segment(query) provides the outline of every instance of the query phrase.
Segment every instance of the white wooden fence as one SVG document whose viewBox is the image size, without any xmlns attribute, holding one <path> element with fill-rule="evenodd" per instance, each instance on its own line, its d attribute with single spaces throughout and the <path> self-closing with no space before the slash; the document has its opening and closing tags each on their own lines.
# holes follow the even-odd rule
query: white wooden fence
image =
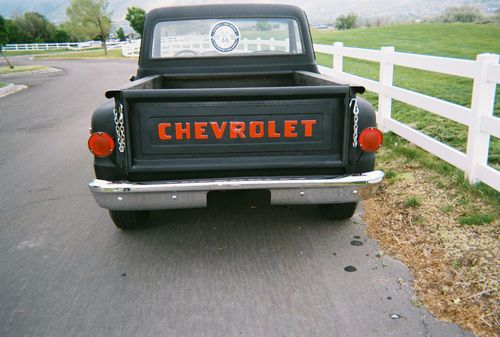
<svg viewBox="0 0 500 337">
<path fill-rule="evenodd" d="M 214 47 L 211 44 L 208 36 L 202 35 L 204 36 L 176 37 L 163 37 L 161 42 L 161 53 L 162 57 L 171 57 L 176 55 L 176 53 L 185 50 L 193 51 L 198 54 L 202 54 L 215 51 Z M 267 39 L 256 38 L 251 40 L 246 38 L 241 40 L 237 50 L 241 52 L 256 51 L 281 51 L 285 53 L 289 51 L 289 39 L 277 40 L 273 38 Z M 126 57 L 138 57 L 140 48 L 140 40 L 135 41 L 122 45 L 122 55 Z M 301 47 L 298 43 L 299 49 Z"/>
<path fill-rule="evenodd" d="M 96 48 L 101 46 L 103 44 L 99 41 L 88 41 L 84 42 L 76 42 L 54 43 L 30 43 L 12 44 L 8 44 L 4 46 L 4 51 L 15 51 L 38 50 L 54 50 L 62 49 L 79 50 L 91 48 Z"/>
<path fill-rule="evenodd" d="M 487 164 L 490 136 L 500 138 L 500 119 L 493 115 L 496 87 L 500 80 L 499 54 L 479 54 L 475 61 L 396 52 L 393 47 L 383 47 L 379 50 L 344 47 L 343 43 L 337 42 L 332 46 L 326 45 L 313 45 L 316 52 L 333 55 L 333 68 L 320 67 L 321 72 L 332 77 L 335 81 L 365 86 L 367 90 L 378 94 L 378 104 L 377 119 L 378 127 L 384 131 L 391 131 L 451 164 L 463 171 L 471 183 L 482 181 L 500 192 L 500 172 Z M 393 85 L 394 65 L 474 79 L 471 104 L 469 108 L 402 88 Z M 468 130 L 467 153 L 459 151 L 396 120 L 391 117 L 392 99 L 423 109 L 467 126 Z M 343 72 L 343 57 L 348 57 L 380 63 L 379 82 Z"/>
</svg>

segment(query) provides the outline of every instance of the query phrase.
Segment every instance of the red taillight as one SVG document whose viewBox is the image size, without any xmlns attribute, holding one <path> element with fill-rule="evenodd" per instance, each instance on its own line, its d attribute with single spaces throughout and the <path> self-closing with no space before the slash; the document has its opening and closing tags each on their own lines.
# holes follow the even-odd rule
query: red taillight
<svg viewBox="0 0 500 337">
<path fill-rule="evenodd" d="M 91 135 L 88 141 L 88 145 L 89 149 L 93 154 L 94 156 L 99 157 L 107 157 L 111 155 L 115 148 L 114 142 L 111 136 L 106 133 L 102 132 L 96 132 Z"/>
<path fill-rule="evenodd" d="M 360 134 L 358 139 L 359 145 L 362 150 L 366 152 L 375 152 L 381 147 L 383 140 L 383 135 L 381 131 L 374 127 L 370 127 L 363 130 Z"/>
</svg>

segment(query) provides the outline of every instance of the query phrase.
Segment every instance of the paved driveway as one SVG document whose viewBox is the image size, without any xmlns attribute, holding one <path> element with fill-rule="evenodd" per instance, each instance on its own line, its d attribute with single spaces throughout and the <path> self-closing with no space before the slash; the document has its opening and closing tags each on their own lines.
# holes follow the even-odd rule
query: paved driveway
<svg viewBox="0 0 500 337">
<path fill-rule="evenodd" d="M 0 336 L 297 336 L 433 336 L 438 337 L 467 335 L 453 325 L 438 321 L 426 311 L 413 305 L 410 274 L 404 265 L 388 257 L 379 257 L 377 244 L 364 235 L 365 226 L 358 212 L 351 221 L 337 222 L 322 220 L 314 207 L 270 207 L 254 201 L 246 194 L 225 194 L 214 197 L 208 209 L 153 213 L 153 225 L 145 230 L 125 232 L 115 229 L 105 210 L 97 208 L 85 184 L 92 179 L 92 159 L 86 148 L 91 111 L 104 100 L 103 91 L 124 84 L 134 71 L 135 61 L 45 61 L 41 63 L 62 68 L 62 72 L 10 80 L 30 85 L 28 89 L 0 100 Z M 32 63 L 18 57 L 16 63 Z"/>
</svg>

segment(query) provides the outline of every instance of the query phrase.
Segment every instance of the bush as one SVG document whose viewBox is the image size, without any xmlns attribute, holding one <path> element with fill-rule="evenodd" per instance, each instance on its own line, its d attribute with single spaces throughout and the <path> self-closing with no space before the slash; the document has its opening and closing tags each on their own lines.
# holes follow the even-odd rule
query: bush
<svg viewBox="0 0 500 337">
<path fill-rule="evenodd" d="M 347 15 L 342 15 L 338 17 L 337 18 L 335 24 L 336 29 L 339 30 L 345 30 L 355 28 L 357 27 L 357 23 L 358 19 L 357 15 L 354 13 L 350 13 Z"/>
<path fill-rule="evenodd" d="M 447 23 L 459 22 L 466 23 L 472 23 L 484 21 L 484 17 L 478 9 L 474 7 L 468 6 L 461 6 L 459 7 L 449 7 L 441 17 L 441 21 Z"/>
<path fill-rule="evenodd" d="M 492 17 L 492 19 L 496 24 L 500 24 L 500 8 L 498 9 L 497 9 Z"/>
</svg>

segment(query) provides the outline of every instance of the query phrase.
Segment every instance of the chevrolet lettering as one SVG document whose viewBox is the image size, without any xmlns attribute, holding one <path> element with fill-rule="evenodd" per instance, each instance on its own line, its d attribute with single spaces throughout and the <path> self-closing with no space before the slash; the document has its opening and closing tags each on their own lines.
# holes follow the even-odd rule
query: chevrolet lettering
<svg viewBox="0 0 500 337">
<path fill-rule="evenodd" d="M 319 72 L 309 31 L 309 26 L 305 13 L 296 6 L 263 4 L 249 4 L 180 6 L 153 9 L 146 15 L 137 72 L 126 86 L 106 91 L 108 101 L 95 110 L 92 117 L 88 147 L 94 158 L 95 179 L 88 185 L 98 205 L 108 210 L 115 225 L 123 230 L 145 225 L 152 210 L 206 207 L 208 198 L 214 193 L 229 191 L 255 191 L 273 205 L 317 205 L 321 214 L 330 219 L 346 219 L 353 215 L 358 202 L 374 195 L 385 174 L 374 169 L 376 152 L 382 144 L 382 133 L 376 128 L 374 108 L 360 96 L 365 92 L 363 87 L 336 83 Z"/>
<path fill-rule="evenodd" d="M 197 140 L 216 139 L 221 139 L 226 136 L 231 139 L 260 138 L 297 138 L 299 134 L 306 138 L 311 138 L 313 134 L 313 126 L 317 124 L 317 120 L 285 120 L 282 124 L 277 126 L 276 121 L 251 121 L 247 123 L 242 121 L 216 122 L 195 122 L 158 123 L 158 136 L 160 140 L 170 140 L 174 139 L 178 140 L 189 139 L 193 138 Z"/>
</svg>

